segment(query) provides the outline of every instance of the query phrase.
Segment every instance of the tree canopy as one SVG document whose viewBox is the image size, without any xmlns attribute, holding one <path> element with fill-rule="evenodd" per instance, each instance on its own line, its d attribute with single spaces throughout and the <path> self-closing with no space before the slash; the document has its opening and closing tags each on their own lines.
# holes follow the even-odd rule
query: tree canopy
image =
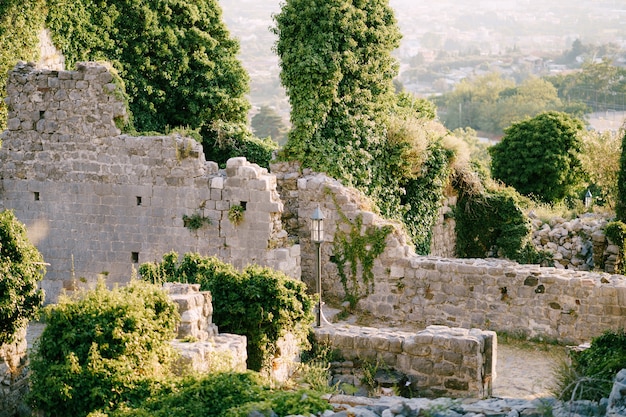
<svg viewBox="0 0 626 417">
<path fill-rule="evenodd" d="M 275 18 L 276 26 L 273 31 L 279 36 L 275 48 L 280 58 L 281 79 L 290 101 L 292 127 L 283 153 L 286 158 L 299 160 L 303 165 L 343 180 L 349 185 L 368 188 L 375 182 L 378 159 L 384 146 L 385 119 L 395 102 L 392 78 L 397 75 L 397 64 L 391 53 L 398 46 L 401 35 L 392 9 L 386 0 L 362 1 L 333 0 L 322 2 L 314 0 L 287 0 Z"/>
<path fill-rule="evenodd" d="M 572 195 L 576 188 L 584 180 L 579 155 L 582 146 L 581 135 L 585 128 L 581 121 L 564 113 L 551 111 L 542 113 L 530 119 L 515 123 L 505 130 L 505 135 L 500 143 L 490 148 L 492 159 L 492 174 L 494 178 L 502 181 L 524 195 L 531 196 L 544 202 L 559 202 Z"/>
<path fill-rule="evenodd" d="M 110 60 L 125 81 L 136 128 L 142 131 L 165 131 L 166 127 L 184 126 L 193 129 L 204 127 L 212 121 L 245 123 L 249 106 L 245 95 L 248 91 L 248 75 L 236 56 L 239 50 L 239 43 L 231 37 L 221 18 L 221 9 L 216 0 L 165 0 L 157 2 L 142 0 L 78 0 L 70 2 L 63 0 L 48 0 L 49 13 L 46 24 L 52 30 L 54 43 L 66 57 L 66 63 L 70 68 L 76 61 L 97 60 Z"/>
</svg>

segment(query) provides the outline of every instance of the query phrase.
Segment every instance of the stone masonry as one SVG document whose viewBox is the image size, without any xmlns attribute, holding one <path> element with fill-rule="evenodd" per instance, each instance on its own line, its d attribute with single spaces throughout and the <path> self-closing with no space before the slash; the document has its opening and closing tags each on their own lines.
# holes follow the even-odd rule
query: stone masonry
<svg viewBox="0 0 626 417">
<path fill-rule="evenodd" d="M 484 398 L 491 396 L 492 383 L 496 375 L 497 337 L 494 332 L 475 329 L 450 328 L 443 326 L 430 326 L 420 332 L 408 332 L 395 329 L 382 329 L 343 325 L 316 327 L 315 334 L 318 343 L 340 350 L 345 360 L 350 361 L 359 360 L 374 363 L 380 358 L 386 365 L 407 375 L 406 386 L 410 386 L 413 392 L 420 396 L 432 397 L 437 396 Z"/>
<path fill-rule="evenodd" d="M 298 236 L 302 249 L 302 278 L 311 288 L 315 288 L 315 251 L 309 237 L 309 218 L 318 204 L 325 215 L 325 241 L 322 245 L 322 289 L 327 298 L 343 299 L 345 292 L 338 275 L 338 267 L 333 261 L 333 244 L 337 230 L 348 230 L 349 226 L 339 212 L 343 213 L 348 222 L 354 222 L 359 215 L 362 220 L 362 228 L 389 225 L 394 229 L 387 237 L 385 250 L 374 262 L 372 270 L 374 277 L 374 290 L 368 295 L 363 292 L 358 307 L 391 326 L 421 328 L 431 325 L 496 330 L 574 342 L 588 341 L 608 329 L 620 329 L 626 327 L 626 277 L 622 275 L 541 267 L 537 265 L 523 265 L 500 259 L 455 259 L 416 255 L 407 236 L 400 226 L 381 218 L 369 210 L 367 199 L 355 190 L 344 187 L 339 182 L 324 175 L 304 170 L 298 176 L 299 168 L 295 165 L 282 163 L 272 166 L 272 172 L 278 177 L 279 189 L 286 206 L 285 214 L 290 217 L 285 223 L 289 232 Z M 362 266 L 357 264 L 357 270 L 362 271 Z"/>
<path fill-rule="evenodd" d="M 94 63 L 79 63 L 74 71 L 42 70 L 21 62 L 9 75 L 7 104 L 9 109 L 8 128 L 1 136 L 0 161 L 0 208 L 12 209 L 19 220 L 26 224 L 31 238 L 49 264 L 42 286 L 46 292 L 46 302 L 54 302 L 61 291 L 92 283 L 103 275 L 110 284 L 128 282 L 134 268 L 145 262 L 159 261 L 164 254 L 172 250 L 181 253 L 194 252 L 217 257 L 240 268 L 252 263 L 273 267 L 295 278 L 300 278 L 299 246 L 289 244 L 281 222 L 283 207 L 276 190 L 276 178 L 265 170 L 240 158 L 231 159 L 222 171 L 216 163 L 205 161 L 201 145 L 192 139 L 176 136 L 133 137 L 121 134 L 115 123 L 126 118 L 126 109 L 113 76 L 107 67 Z M 185 227 L 183 216 L 207 218 L 211 222 L 196 230 Z M 235 225 L 228 219 L 229 208 L 239 204 L 245 209 L 242 223 Z"/>
<path fill-rule="evenodd" d="M 209 371 L 228 370 L 241 372 L 246 370 L 247 355 L 246 350 L 247 342 L 245 336 L 229 334 L 220 334 L 216 325 L 212 323 L 212 298 L 209 291 L 200 291 L 199 284 L 166 283 L 163 288 L 168 292 L 170 297 L 177 305 L 181 320 L 178 327 L 176 339 L 171 343 L 182 355 L 178 362 L 178 366 L 181 372 L 191 369 L 196 372 L 204 373 Z"/>
</svg>

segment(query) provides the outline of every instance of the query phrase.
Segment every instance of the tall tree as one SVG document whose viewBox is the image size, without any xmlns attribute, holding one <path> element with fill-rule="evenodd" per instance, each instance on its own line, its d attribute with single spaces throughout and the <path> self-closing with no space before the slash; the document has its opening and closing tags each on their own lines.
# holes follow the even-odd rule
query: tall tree
<svg viewBox="0 0 626 417">
<path fill-rule="evenodd" d="M 290 101 L 292 126 L 284 152 L 284 158 L 299 160 L 304 166 L 325 172 L 349 184 L 372 191 L 380 175 L 382 150 L 385 145 L 386 118 L 395 104 L 393 78 L 397 73 L 398 65 L 391 53 L 399 44 L 401 36 L 393 11 L 386 0 L 287 0 L 275 18 L 276 25 L 274 31 L 278 38 L 275 48 L 280 58 L 281 79 Z"/>
<path fill-rule="evenodd" d="M 181 126 L 209 131 L 213 121 L 246 124 L 249 107 L 247 97 L 249 77 L 237 57 L 240 45 L 230 35 L 222 20 L 221 9 L 217 0 L 161 0 L 156 2 L 147 0 L 49 0 L 47 24 L 53 33 L 53 40 L 65 56 L 67 65 L 71 67 L 78 61 L 101 59 L 111 61 L 125 81 L 136 128 L 143 131 L 164 131 L 169 127 Z"/>
<path fill-rule="evenodd" d="M 532 118 L 513 124 L 505 130 L 505 135 L 500 143 L 490 148 L 492 159 L 492 176 L 513 187 L 522 194 L 536 198 L 544 202 L 559 202 L 572 195 L 576 187 L 581 184 L 583 177 L 579 155 L 582 144 L 581 137 L 585 127 L 581 121 L 561 112 L 550 111 L 542 113 Z"/>
</svg>

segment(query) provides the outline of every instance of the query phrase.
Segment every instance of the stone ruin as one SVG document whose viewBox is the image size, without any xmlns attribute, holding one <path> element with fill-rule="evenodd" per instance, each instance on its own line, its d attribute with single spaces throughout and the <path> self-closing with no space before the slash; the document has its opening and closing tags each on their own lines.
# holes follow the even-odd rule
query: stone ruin
<svg viewBox="0 0 626 417">
<path fill-rule="evenodd" d="M 202 373 L 219 370 L 245 371 L 247 357 L 245 336 L 229 334 L 220 334 L 216 325 L 212 323 L 212 315 L 213 311 L 211 294 L 207 291 L 200 291 L 200 284 L 165 283 L 164 288 L 169 294 L 170 298 L 176 303 L 181 319 L 177 331 L 176 339 L 172 343 L 181 356 L 177 365 L 180 373 L 190 370 Z"/>
<path fill-rule="evenodd" d="M 240 268 L 252 263 L 273 267 L 315 289 L 315 246 L 310 242 L 308 221 L 318 204 L 326 216 L 326 241 L 322 245 L 322 279 L 324 295 L 340 300 L 345 295 L 333 257 L 333 237 L 360 217 L 364 228 L 391 226 L 384 252 L 373 262 L 373 291 L 359 299 L 358 307 L 390 325 L 419 330 L 437 324 L 452 328 L 501 330 L 576 342 L 587 341 L 605 330 L 626 328 L 626 276 L 524 265 L 496 259 L 456 259 L 416 255 L 404 230 L 374 213 L 361 193 L 325 176 L 286 162 L 272 165 L 271 172 L 241 158 L 230 159 L 224 169 L 205 159 L 200 143 L 179 135 L 135 137 L 122 134 L 116 124 L 127 116 L 113 75 L 105 65 L 81 62 L 74 70 L 45 70 L 21 62 L 9 75 L 6 100 L 9 110 L 8 129 L 1 134 L 0 163 L 0 207 L 13 210 L 17 218 L 27 226 L 30 238 L 50 265 L 42 285 L 47 295 L 47 302 L 54 302 L 59 293 L 90 285 L 103 276 L 110 285 L 127 282 L 140 263 L 158 261 L 169 251 L 215 256 Z M 229 218 L 229 210 L 236 205 L 244 211 L 242 222 L 234 224 Z M 185 221 L 194 215 L 205 223 L 196 230 Z M 435 238 L 437 254 L 449 252 L 448 246 Z M 208 336 L 213 331 L 208 327 L 190 339 Z M 443 226 L 445 237 L 452 238 L 451 228 Z"/>
</svg>

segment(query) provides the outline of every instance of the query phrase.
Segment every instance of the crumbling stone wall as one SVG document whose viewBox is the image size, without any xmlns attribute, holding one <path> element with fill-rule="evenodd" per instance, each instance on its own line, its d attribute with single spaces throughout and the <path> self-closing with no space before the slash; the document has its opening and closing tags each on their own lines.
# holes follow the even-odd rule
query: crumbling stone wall
<svg viewBox="0 0 626 417">
<path fill-rule="evenodd" d="M 430 325 L 497 330 L 575 342 L 587 341 L 608 329 L 616 330 L 626 327 L 626 277 L 622 275 L 551 268 L 542 268 L 537 265 L 523 265 L 500 259 L 454 259 L 416 255 L 401 227 L 372 213 L 364 196 L 355 190 L 344 187 L 339 182 L 324 175 L 306 171 L 296 178 L 289 174 L 298 168 L 288 164 L 277 164 L 271 168 L 277 176 L 282 197 L 288 196 L 292 207 L 291 232 L 297 234 L 302 248 L 302 261 L 303 278 L 310 288 L 315 288 L 316 265 L 315 248 L 310 242 L 309 219 L 318 203 L 326 216 L 325 227 L 326 236 L 322 248 L 322 287 L 324 296 L 343 299 L 345 292 L 335 263 L 334 242 L 338 230 L 347 231 L 349 227 L 341 213 L 352 223 L 360 215 L 363 231 L 368 227 L 392 226 L 393 230 L 387 237 L 385 251 L 373 262 L 374 289 L 368 294 L 363 291 L 358 306 L 391 326 L 409 326 L 423 328 Z M 358 277 L 362 272 L 362 265 L 357 265 Z"/>
<path fill-rule="evenodd" d="M 283 205 L 276 190 L 276 179 L 265 170 L 238 157 L 228 161 L 226 169 L 219 169 L 217 163 L 205 161 L 201 143 L 178 135 L 135 137 L 122 134 L 116 125 L 126 117 L 126 109 L 113 76 L 106 66 L 94 63 L 79 63 L 74 71 L 36 69 L 33 65 L 21 63 L 8 75 L 8 130 L 2 133 L 0 153 L 0 208 L 12 209 L 19 220 L 27 225 L 30 237 L 49 264 L 42 286 L 47 293 L 46 302 L 54 302 L 61 291 L 91 284 L 100 277 L 105 277 L 108 283 L 126 282 L 141 263 L 159 261 L 165 253 L 173 250 L 179 253 L 194 252 L 217 257 L 240 268 L 252 263 L 273 267 L 295 278 L 300 278 L 299 246 L 290 244 L 281 222 Z M 195 230 L 186 227 L 183 217 L 195 215 L 209 219 L 211 223 Z M 245 207 L 243 222 L 235 226 L 228 218 L 229 208 L 236 205 Z"/>
<path fill-rule="evenodd" d="M 26 328 L 18 331 L 14 342 L 9 344 L 0 345 L 0 417 L 12 417 L 26 410 L 23 400 L 28 390 L 27 367 L 27 353 Z"/>
<path fill-rule="evenodd" d="M 247 353 L 246 351 L 247 341 L 245 336 L 224 333 L 220 334 L 216 325 L 212 323 L 212 314 L 213 310 L 211 293 L 207 291 L 200 291 L 200 284 L 165 283 L 163 288 L 168 292 L 170 297 L 177 305 L 181 320 L 177 329 L 177 337 L 172 343 L 181 355 L 176 365 L 181 373 L 191 370 L 202 373 L 220 371 L 237 371 L 242 372 L 246 370 Z"/>
<path fill-rule="evenodd" d="M 450 328 L 443 326 L 430 326 L 420 332 L 410 332 L 386 329 L 342 325 L 340 326 L 326 326 L 315 328 L 315 335 L 317 342 L 339 350 L 345 360 L 352 363 L 356 361 L 373 364 L 380 360 L 390 367 L 406 375 L 405 388 L 410 387 L 413 392 L 420 396 L 432 397 L 437 396 L 485 398 L 491 396 L 493 382 L 496 376 L 497 337 L 494 332 L 475 329 Z M 353 369 L 341 369 L 343 380 L 352 376 Z"/>
</svg>

